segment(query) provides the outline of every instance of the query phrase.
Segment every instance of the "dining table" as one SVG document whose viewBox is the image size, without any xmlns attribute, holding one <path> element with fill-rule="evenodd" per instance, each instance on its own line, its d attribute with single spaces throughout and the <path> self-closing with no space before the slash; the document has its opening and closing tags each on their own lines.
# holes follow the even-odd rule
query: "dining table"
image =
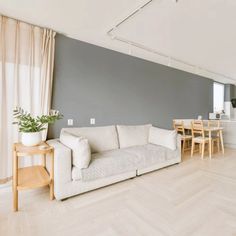
<svg viewBox="0 0 236 236">
<path fill-rule="evenodd" d="M 208 133 L 209 141 L 209 157 L 211 160 L 212 156 L 212 134 L 215 133 L 219 133 L 221 146 L 222 154 L 224 154 L 224 150 L 223 135 L 223 129 L 225 128 L 221 127 L 214 127 L 204 126 L 203 128 L 205 133 Z M 190 130 L 192 129 L 191 124 L 184 124 L 184 129 L 186 130 Z"/>
</svg>

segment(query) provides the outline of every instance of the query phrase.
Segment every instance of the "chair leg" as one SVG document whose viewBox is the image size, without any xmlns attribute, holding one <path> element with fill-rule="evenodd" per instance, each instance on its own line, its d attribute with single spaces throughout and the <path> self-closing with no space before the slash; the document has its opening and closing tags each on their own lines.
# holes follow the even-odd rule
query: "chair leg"
<svg viewBox="0 0 236 236">
<path fill-rule="evenodd" d="M 217 142 L 217 147 L 219 153 L 220 151 L 220 139 L 218 137 Z"/>
<path fill-rule="evenodd" d="M 184 138 L 183 140 L 182 153 L 182 155 L 184 155 L 186 143 L 186 140 Z"/>
<path fill-rule="evenodd" d="M 188 148 L 191 149 L 192 140 L 189 140 L 188 143 Z"/>
<path fill-rule="evenodd" d="M 191 140 L 188 140 L 188 148 L 192 147 L 191 146 Z"/>
<path fill-rule="evenodd" d="M 212 153 L 214 153 L 214 147 L 215 143 L 216 142 L 212 141 Z"/>
<path fill-rule="evenodd" d="M 211 154 L 210 155 L 211 151 L 212 148 L 209 141 L 208 143 L 208 152 L 210 157 Z M 212 158 L 210 158 L 210 159 L 211 159 Z"/>
<path fill-rule="evenodd" d="M 224 144 L 222 131 L 220 131 L 220 140 L 222 153 L 224 156 Z"/>
<path fill-rule="evenodd" d="M 202 146 L 201 142 L 200 144 L 199 142 L 199 154 L 201 154 Z"/>
<path fill-rule="evenodd" d="M 191 157 L 193 157 L 193 153 L 194 151 L 195 145 L 194 141 L 192 141 L 191 152 Z"/>
<path fill-rule="evenodd" d="M 204 157 L 205 147 L 205 143 L 204 141 L 201 145 L 201 150 L 202 148 L 201 153 L 201 159 L 205 158 Z"/>
</svg>

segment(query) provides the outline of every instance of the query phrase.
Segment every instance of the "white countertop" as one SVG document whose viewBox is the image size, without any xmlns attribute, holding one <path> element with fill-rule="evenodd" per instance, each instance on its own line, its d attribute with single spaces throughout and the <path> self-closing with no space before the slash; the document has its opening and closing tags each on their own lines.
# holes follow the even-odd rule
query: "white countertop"
<svg viewBox="0 0 236 236">
<path fill-rule="evenodd" d="M 228 122 L 226 123 L 231 122 L 233 123 L 236 122 L 236 119 L 222 119 L 219 121 L 224 123 L 225 121 L 225 123 Z M 173 120 L 179 121 L 183 121 L 187 123 L 191 124 L 191 121 L 195 120 L 193 119 L 175 119 Z M 205 119 L 202 121 L 207 121 L 209 120 L 205 120 Z"/>
<path fill-rule="evenodd" d="M 236 119 L 232 119 L 226 120 L 222 119 L 222 120 L 219 121 L 222 122 L 236 122 Z"/>
</svg>

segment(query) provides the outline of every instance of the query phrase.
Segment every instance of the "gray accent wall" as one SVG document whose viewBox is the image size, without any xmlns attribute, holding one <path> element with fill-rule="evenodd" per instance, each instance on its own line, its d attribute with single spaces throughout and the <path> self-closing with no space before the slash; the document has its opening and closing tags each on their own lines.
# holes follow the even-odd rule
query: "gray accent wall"
<svg viewBox="0 0 236 236">
<path fill-rule="evenodd" d="M 62 127 L 67 127 L 67 119 L 74 118 L 74 126 L 90 126 L 90 118 L 96 118 L 96 126 L 116 124 L 127 124 L 131 125 L 152 123 L 153 125 L 165 128 L 172 128 L 172 118 L 196 118 L 200 115 L 207 119 L 208 113 L 213 111 L 213 82 L 212 80 L 155 63 L 89 44 L 63 36 L 58 34 L 56 38 L 56 48 L 53 93 L 52 108 L 60 110 L 64 115 L 64 119 L 49 128 L 49 138 L 58 137 Z"/>
</svg>

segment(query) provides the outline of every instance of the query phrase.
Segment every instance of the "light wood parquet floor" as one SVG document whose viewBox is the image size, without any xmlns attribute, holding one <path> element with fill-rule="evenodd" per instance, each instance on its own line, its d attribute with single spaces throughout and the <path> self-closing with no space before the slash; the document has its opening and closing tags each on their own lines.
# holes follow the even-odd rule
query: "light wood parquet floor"
<svg viewBox="0 0 236 236">
<path fill-rule="evenodd" d="M 236 235 L 236 150 L 227 149 L 225 155 L 215 154 L 212 160 L 201 160 L 197 153 L 192 159 L 187 155 L 181 164 L 176 165 L 107 187 L 74 197 L 64 201 L 49 201 L 49 193 L 47 188 L 20 192 L 19 197 L 19 212 L 15 213 L 12 210 L 12 196 L 10 187 L 0 189 L 0 236 L 42 236 L 46 235 L 61 236 L 79 235 L 94 236 L 163 236 L 223 236 Z"/>
</svg>

